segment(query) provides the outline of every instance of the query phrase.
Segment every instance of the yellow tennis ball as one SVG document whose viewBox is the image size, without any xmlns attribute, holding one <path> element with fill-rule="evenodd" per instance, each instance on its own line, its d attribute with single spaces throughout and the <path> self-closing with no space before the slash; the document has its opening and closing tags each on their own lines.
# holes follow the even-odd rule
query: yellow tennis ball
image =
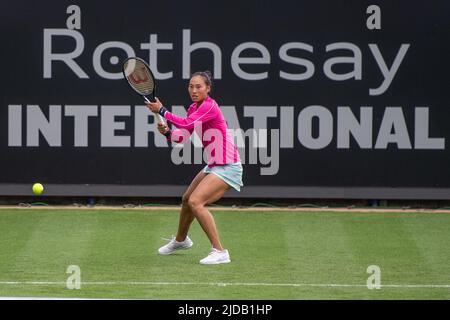
<svg viewBox="0 0 450 320">
<path fill-rule="evenodd" d="M 37 195 L 43 194 L 42 193 L 44 190 L 44 188 L 42 184 L 40 183 L 35 183 L 32 188 L 33 193 Z"/>
</svg>

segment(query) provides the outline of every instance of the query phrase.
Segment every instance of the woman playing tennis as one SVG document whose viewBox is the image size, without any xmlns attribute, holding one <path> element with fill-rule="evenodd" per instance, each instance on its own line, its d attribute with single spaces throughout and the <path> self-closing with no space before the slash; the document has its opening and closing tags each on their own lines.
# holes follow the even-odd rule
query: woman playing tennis
<svg viewBox="0 0 450 320">
<path fill-rule="evenodd" d="M 179 117 L 167 110 L 157 97 L 155 102 L 147 102 L 147 107 L 153 112 L 157 112 L 174 125 L 177 129 L 171 131 L 166 124 L 158 123 L 158 129 L 170 141 L 181 143 L 185 142 L 194 130 L 200 137 L 207 156 L 207 164 L 195 177 L 183 195 L 178 231 L 171 241 L 157 251 L 162 255 L 169 255 L 178 250 L 189 248 L 194 244 L 188 236 L 189 228 L 195 217 L 211 242 L 212 250 L 209 255 L 200 261 L 201 264 L 218 264 L 231 262 L 229 252 L 222 246 L 213 216 L 205 206 L 219 200 L 231 186 L 239 192 L 242 185 L 242 175 L 243 171 L 238 151 L 231 137 L 227 131 L 227 123 L 216 101 L 209 96 L 212 87 L 211 72 L 195 72 L 190 79 L 188 90 L 193 103 L 189 106 L 186 118 Z"/>
</svg>

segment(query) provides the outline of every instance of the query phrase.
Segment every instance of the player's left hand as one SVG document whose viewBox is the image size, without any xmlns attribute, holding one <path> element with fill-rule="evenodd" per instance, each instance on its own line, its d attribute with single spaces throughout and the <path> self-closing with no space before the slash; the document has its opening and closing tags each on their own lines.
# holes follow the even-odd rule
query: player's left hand
<svg viewBox="0 0 450 320">
<path fill-rule="evenodd" d="M 158 113 L 158 112 L 162 106 L 162 104 L 158 98 L 156 96 L 155 98 L 156 102 L 146 102 L 146 105 L 149 110 L 153 112 Z"/>
<path fill-rule="evenodd" d="M 159 132 L 164 135 L 165 134 L 170 130 L 167 124 L 163 123 L 158 123 L 157 126 Z"/>
</svg>

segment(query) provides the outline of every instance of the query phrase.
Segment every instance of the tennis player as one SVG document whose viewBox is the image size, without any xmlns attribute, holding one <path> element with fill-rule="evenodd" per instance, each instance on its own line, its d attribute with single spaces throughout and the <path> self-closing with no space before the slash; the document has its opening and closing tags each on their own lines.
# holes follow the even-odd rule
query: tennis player
<svg viewBox="0 0 450 320">
<path fill-rule="evenodd" d="M 195 177 L 183 195 L 177 235 L 171 239 L 169 243 L 158 249 L 160 255 L 169 255 L 181 249 L 187 249 L 193 246 L 193 241 L 187 236 L 191 224 L 195 217 L 211 242 L 212 250 L 209 255 L 200 261 L 201 264 L 219 264 L 231 262 L 229 253 L 221 244 L 218 231 L 213 216 L 205 206 L 218 201 L 231 187 L 239 191 L 242 186 L 242 175 L 243 171 L 238 151 L 231 136 L 227 131 L 227 123 L 217 102 L 209 96 L 212 86 L 211 72 L 195 72 L 190 79 L 188 90 L 193 103 L 189 106 L 186 118 L 177 116 L 166 109 L 158 98 L 153 102 L 147 103 L 147 107 L 153 112 L 157 112 L 177 128 L 171 131 L 166 124 L 158 123 L 158 131 L 165 135 L 169 141 L 180 143 L 186 142 L 191 134 L 195 131 L 200 136 L 207 155 L 207 164 Z"/>
</svg>

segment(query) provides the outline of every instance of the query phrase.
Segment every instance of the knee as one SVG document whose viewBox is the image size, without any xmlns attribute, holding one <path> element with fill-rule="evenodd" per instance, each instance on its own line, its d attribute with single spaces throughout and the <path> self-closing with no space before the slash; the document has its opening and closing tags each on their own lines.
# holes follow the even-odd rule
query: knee
<svg viewBox="0 0 450 320">
<path fill-rule="evenodd" d="M 190 207 L 195 213 L 196 209 L 200 208 L 204 205 L 203 201 L 199 198 L 194 196 L 192 196 L 188 198 L 187 202 L 189 207 Z"/>
</svg>

